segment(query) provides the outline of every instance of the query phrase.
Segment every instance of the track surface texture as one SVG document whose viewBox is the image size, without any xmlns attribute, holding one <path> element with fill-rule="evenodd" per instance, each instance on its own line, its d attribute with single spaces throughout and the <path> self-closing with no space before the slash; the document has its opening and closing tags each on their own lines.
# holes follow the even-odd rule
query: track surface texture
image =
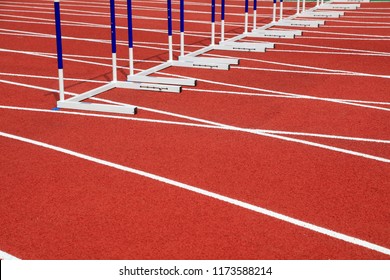
<svg viewBox="0 0 390 280">
<path fill-rule="evenodd" d="M 154 75 L 166 77 L 190 77 L 198 80 L 196 87 L 183 87 L 182 93 L 173 93 L 115 89 L 87 101 L 109 104 L 130 104 L 138 107 L 137 115 L 125 115 L 54 109 L 59 98 L 58 89 L 53 1 L 1 0 L 0 5 L 0 129 L 0 258 L 47 259 L 390 259 L 390 2 L 362 3 L 358 10 L 346 10 L 343 17 L 325 19 L 325 24 L 317 28 L 273 27 L 272 29 L 300 29 L 304 34 L 293 39 L 280 39 L 245 37 L 242 42 L 274 42 L 276 47 L 265 52 L 248 52 L 213 50 L 202 56 L 208 57 L 240 58 L 240 64 L 232 66 L 229 71 L 179 67 L 170 67 Z M 80 1 L 61 1 L 61 10 L 66 98 L 97 87 L 111 80 L 111 61 L 109 0 Z M 136 73 L 168 60 L 167 39 L 166 0 L 137 1 L 133 2 L 134 24 L 134 52 Z M 195 51 L 210 44 L 210 0 L 186 1 L 186 53 Z M 128 74 L 126 1 L 116 1 L 118 52 L 118 80 L 125 81 Z M 244 32 L 244 0 L 226 0 L 226 39 Z M 258 28 L 272 20 L 272 1 L 258 1 Z M 179 1 L 173 1 L 174 59 L 179 56 Z M 296 14 L 296 2 L 285 2 L 285 17 Z M 217 1 L 217 44 L 220 38 L 220 1 Z M 315 7 L 315 2 L 306 2 L 307 9 Z M 250 31 L 252 22 L 252 7 L 250 7 Z"/>
</svg>

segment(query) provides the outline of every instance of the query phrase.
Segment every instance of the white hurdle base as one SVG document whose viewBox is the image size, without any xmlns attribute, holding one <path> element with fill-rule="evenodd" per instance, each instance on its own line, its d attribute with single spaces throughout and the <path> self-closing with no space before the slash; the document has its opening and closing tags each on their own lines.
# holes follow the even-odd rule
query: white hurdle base
<svg viewBox="0 0 390 280">
<path fill-rule="evenodd" d="M 235 65 L 239 64 L 239 60 L 237 59 L 215 58 L 201 57 L 196 57 L 188 55 L 186 56 L 180 56 L 178 60 L 173 62 L 173 66 L 186 67 L 201 68 L 208 69 L 225 70 L 229 70 L 231 63 Z"/>
<path fill-rule="evenodd" d="M 196 86 L 196 80 L 194 79 L 189 79 L 171 78 L 155 77 L 143 75 L 130 75 L 126 78 L 129 82 L 144 83 L 160 84 L 169 85 L 191 86 Z"/>
<path fill-rule="evenodd" d="M 231 58 L 224 58 L 204 57 L 196 57 L 189 55 L 185 56 L 181 56 L 179 57 L 179 61 L 189 62 L 208 63 L 217 63 L 234 65 L 238 65 L 239 63 L 239 59 Z"/>
<path fill-rule="evenodd" d="M 106 104 L 88 103 L 84 102 L 64 101 L 60 101 L 56 103 L 58 107 L 59 108 L 88 111 L 103 112 L 109 113 L 130 114 L 136 114 L 137 108 L 137 107 L 125 105 L 112 105 Z"/>
<path fill-rule="evenodd" d="M 360 8 L 360 4 L 325 4 L 321 6 L 320 5 L 319 9 L 331 10 L 335 9 L 336 10 L 355 10 L 359 8 Z"/>
<path fill-rule="evenodd" d="M 319 12 L 316 11 L 312 12 L 303 12 L 300 16 L 304 17 L 319 18 L 339 18 L 339 17 L 344 15 L 344 12 L 340 11 L 329 11 Z"/>
<path fill-rule="evenodd" d="M 226 42 L 221 42 L 220 44 L 215 46 L 214 49 L 219 50 L 237 51 L 258 52 L 265 52 L 267 48 L 274 48 L 275 43 L 250 43 L 238 42 L 234 42 L 224 41 Z"/>
<path fill-rule="evenodd" d="M 175 85 L 156 84 L 150 83 L 143 83 L 123 82 L 117 82 L 117 87 L 120 88 L 132 89 L 150 91 L 165 92 L 180 93 L 182 90 L 181 86 Z"/>
<path fill-rule="evenodd" d="M 319 26 L 324 24 L 325 22 L 326 21 L 304 20 L 281 20 L 274 25 L 278 26 L 282 26 L 299 27 L 312 27 L 314 28 L 319 27 Z"/>
<path fill-rule="evenodd" d="M 248 34 L 249 37 L 264 38 L 295 38 L 296 36 L 300 36 L 302 35 L 302 31 L 298 30 L 255 30 Z"/>
<path fill-rule="evenodd" d="M 81 102 L 94 96 L 113 89 L 117 88 L 121 88 L 125 87 L 121 85 L 120 82 L 110 82 L 110 83 L 86 92 L 75 96 L 66 100 L 57 102 L 57 107 L 61 109 L 63 108 L 70 109 L 92 111 L 111 113 L 134 114 L 137 112 L 137 107 L 129 105 L 118 105 L 104 104 Z"/>
<path fill-rule="evenodd" d="M 184 67 L 199 68 L 203 69 L 220 70 L 228 70 L 230 69 L 230 65 L 229 64 L 217 63 L 213 63 L 207 62 L 209 63 L 201 62 L 193 62 L 177 61 L 173 61 L 171 66 Z"/>
</svg>

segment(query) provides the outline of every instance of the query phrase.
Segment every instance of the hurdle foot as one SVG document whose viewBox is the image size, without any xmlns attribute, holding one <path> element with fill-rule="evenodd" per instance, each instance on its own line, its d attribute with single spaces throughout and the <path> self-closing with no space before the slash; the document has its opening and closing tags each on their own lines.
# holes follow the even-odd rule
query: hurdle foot
<svg viewBox="0 0 390 280">
<path fill-rule="evenodd" d="M 189 79 L 172 78 L 154 77 L 142 75 L 129 75 L 126 80 L 130 82 L 143 83 L 159 84 L 170 85 L 191 86 L 196 86 L 196 81 L 197 80 L 188 78 Z"/>
<path fill-rule="evenodd" d="M 274 48 L 275 44 L 271 43 L 253 43 L 233 42 L 223 42 L 219 45 L 215 46 L 215 49 L 218 50 L 238 51 L 253 52 L 264 52 L 269 48 Z"/>
<path fill-rule="evenodd" d="M 248 37 L 263 38 L 292 38 L 290 39 L 297 37 L 295 36 L 300 36 L 302 35 L 302 31 L 298 30 L 255 30 L 247 36 L 250 36 Z"/>
</svg>

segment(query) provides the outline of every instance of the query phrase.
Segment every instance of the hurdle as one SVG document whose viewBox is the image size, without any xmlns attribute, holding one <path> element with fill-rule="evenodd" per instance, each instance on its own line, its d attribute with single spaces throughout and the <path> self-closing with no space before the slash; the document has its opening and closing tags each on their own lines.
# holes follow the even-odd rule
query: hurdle
<svg viewBox="0 0 390 280">
<path fill-rule="evenodd" d="M 196 52 L 191 54 L 185 55 L 184 48 L 185 50 L 185 13 L 184 0 L 180 0 L 180 55 L 177 61 L 173 62 L 173 66 L 180 66 L 211 69 L 226 70 L 230 70 L 230 65 L 234 64 L 235 65 L 239 63 L 237 59 L 216 58 L 202 57 L 198 57 Z M 215 44 L 215 0 L 212 0 L 211 5 L 211 40 L 210 47 L 202 50 L 202 52 L 206 52 L 212 49 Z"/>
<path fill-rule="evenodd" d="M 127 77 L 127 82 L 144 83 L 161 84 L 165 85 L 166 89 L 165 91 L 176 92 L 181 92 L 181 86 L 196 86 L 196 79 L 186 78 L 172 78 L 160 77 L 148 76 L 159 71 L 163 70 L 172 66 L 190 66 L 185 63 L 175 63 L 173 60 L 173 42 L 172 37 L 173 33 L 172 24 L 172 0 L 167 0 L 167 19 L 168 47 L 168 51 L 169 57 L 167 61 L 152 68 L 141 71 L 138 73 L 131 72 Z M 133 33 L 133 28 L 132 21 L 133 17 L 132 6 L 132 0 L 127 0 L 127 10 L 129 25 L 129 32 Z M 129 46 L 134 46 L 133 37 L 132 34 L 129 38 Z M 130 64 L 132 64 L 134 57 L 130 57 Z"/>
<path fill-rule="evenodd" d="M 261 38 L 265 38 L 292 39 L 298 36 L 302 35 L 303 32 L 299 30 L 282 30 L 268 29 L 277 25 L 277 1 L 273 0 L 272 11 L 272 22 L 262 27 L 257 28 L 256 24 L 257 20 L 257 0 L 254 0 L 254 4 L 253 15 L 254 22 L 252 32 L 248 34 L 248 37 Z M 279 15 L 279 21 L 283 20 L 284 16 L 283 9 L 284 9 L 283 0 L 280 0 Z"/>
<path fill-rule="evenodd" d="M 299 17 L 311 17 L 311 13 L 314 13 L 319 7 L 317 5 L 307 10 L 306 7 L 306 1 L 302 0 L 302 11 L 301 13 L 300 4 L 300 0 L 297 0 L 297 10 L 296 14 L 286 18 L 281 19 L 273 24 L 275 25 L 273 26 L 282 27 L 302 27 L 302 28 L 306 27 L 312 28 L 316 28 L 326 23 L 325 22 L 324 20 L 306 20 L 296 19 Z M 320 0 L 317 0 L 317 4 L 318 2 Z"/>
<path fill-rule="evenodd" d="M 249 0 L 245 0 L 244 11 L 244 32 L 239 35 L 227 40 L 220 41 L 219 45 L 215 45 L 214 49 L 219 50 L 237 51 L 254 52 L 265 52 L 269 48 L 274 48 L 274 43 L 264 42 L 254 43 L 236 42 L 246 37 L 251 36 L 251 34 L 249 31 Z M 222 8 L 221 9 L 221 17 L 225 18 L 225 0 L 221 4 Z M 221 34 L 221 38 L 225 38 L 225 34 Z M 224 27 L 221 31 L 225 32 Z M 253 23 L 256 24 L 256 22 Z"/>
<path fill-rule="evenodd" d="M 115 7 L 114 0 L 110 0 L 111 37 L 112 53 L 112 79 L 109 83 L 81 94 L 76 95 L 65 100 L 64 72 L 62 38 L 61 23 L 60 0 L 54 0 L 55 21 L 56 33 L 57 56 L 59 84 L 59 99 L 56 110 L 62 108 L 91 111 L 128 114 L 135 114 L 137 110 L 137 107 L 130 105 L 122 105 L 100 104 L 81 102 L 104 92 L 117 88 L 141 89 L 146 85 L 140 84 L 133 84 L 117 81 L 116 45 Z"/>
</svg>

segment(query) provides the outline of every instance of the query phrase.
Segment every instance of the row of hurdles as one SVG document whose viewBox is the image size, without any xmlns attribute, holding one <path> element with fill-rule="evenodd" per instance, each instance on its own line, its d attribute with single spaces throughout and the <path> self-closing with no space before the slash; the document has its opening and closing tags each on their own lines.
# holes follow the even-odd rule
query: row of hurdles
<svg viewBox="0 0 390 280">
<path fill-rule="evenodd" d="M 168 51 L 169 57 L 167 61 L 151 68 L 135 73 L 134 66 L 133 6 L 131 0 L 127 0 L 127 22 L 129 58 L 129 74 L 126 81 L 118 81 L 117 74 L 117 50 L 115 0 L 109 0 L 110 5 L 112 63 L 112 80 L 104 85 L 81 94 L 65 93 L 62 36 L 61 23 L 60 0 L 54 0 L 59 87 L 59 99 L 56 110 L 63 108 L 70 109 L 112 113 L 133 114 L 137 113 L 137 107 L 130 105 L 120 105 L 89 103 L 83 101 L 102 93 L 116 88 L 180 93 L 183 86 L 196 86 L 196 79 L 188 78 L 155 77 L 151 75 L 172 66 L 183 67 L 204 68 L 212 70 L 229 70 L 231 65 L 238 65 L 240 60 L 233 58 L 199 57 L 201 55 L 214 50 L 241 51 L 250 52 L 263 52 L 267 49 L 274 47 L 274 43 L 266 42 L 247 43 L 239 41 L 245 38 L 293 38 L 302 35 L 302 31 L 293 29 L 279 29 L 285 27 L 295 27 L 299 28 L 316 27 L 325 24 L 324 18 L 336 18 L 344 15 L 344 10 L 354 10 L 360 7 L 360 4 L 343 4 L 339 2 L 369 2 L 369 0 L 340 0 L 335 5 L 333 0 L 325 3 L 321 0 L 317 0 L 316 5 L 310 9 L 306 9 L 306 0 L 297 0 L 297 9 L 295 15 L 284 17 L 284 12 L 283 0 L 279 0 L 279 19 L 277 19 L 277 0 L 272 1 L 272 21 L 260 27 L 257 26 L 257 0 L 253 1 L 253 28 L 249 32 L 249 0 L 243 0 L 244 20 L 244 33 L 229 39 L 225 39 L 225 0 L 221 0 L 220 7 L 221 30 L 220 42 L 216 45 L 216 0 L 210 0 L 211 28 L 210 45 L 185 55 L 185 0 L 180 0 L 180 55 L 176 61 L 173 55 L 172 0 L 167 0 L 167 23 Z M 65 100 L 65 94 L 73 96 Z M 296 19 L 303 16 L 305 20 Z M 271 29 L 276 26 L 278 29 Z"/>
</svg>

